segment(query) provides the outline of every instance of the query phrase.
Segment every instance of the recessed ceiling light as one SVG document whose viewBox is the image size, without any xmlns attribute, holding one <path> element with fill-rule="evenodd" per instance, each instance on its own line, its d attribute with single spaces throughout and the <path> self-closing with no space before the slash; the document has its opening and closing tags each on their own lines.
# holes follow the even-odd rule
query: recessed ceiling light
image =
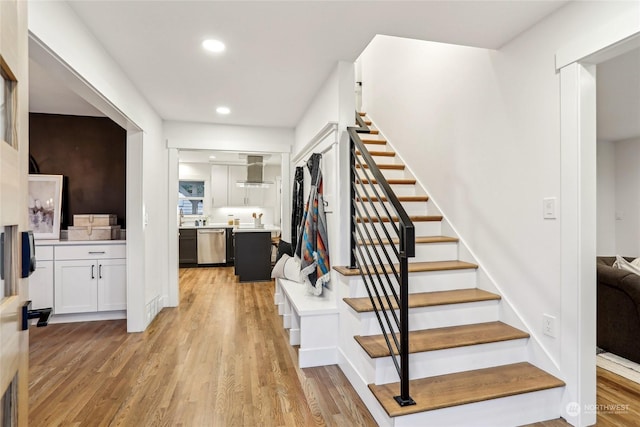
<svg viewBox="0 0 640 427">
<path fill-rule="evenodd" d="M 230 109 L 227 107 L 221 106 L 217 108 L 216 111 L 218 114 L 222 114 L 225 115 L 230 113 Z"/>
<path fill-rule="evenodd" d="M 218 40 L 212 39 L 206 39 L 208 40 L 204 40 L 202 44 L 203 48 L 211 52 L 220 53 L 218 52 L 223 52 L 226 48 L 224 43 Z"/>
<path fill-rule="evenodd" d="M 210 155 L 209 158 L 211 160 L 215 159 L 217 157 L 213 155 Z"/>
</svg>

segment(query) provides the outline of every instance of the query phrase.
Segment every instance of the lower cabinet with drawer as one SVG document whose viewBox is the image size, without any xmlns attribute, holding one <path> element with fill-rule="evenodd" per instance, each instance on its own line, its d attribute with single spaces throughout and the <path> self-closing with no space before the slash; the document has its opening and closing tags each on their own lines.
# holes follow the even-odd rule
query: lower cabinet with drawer
<svg viewBox="0 0 640 427">
<path fill-rule="evenodd" d="M 126 273 L 125 244 L 120 245 L 99 245 L 59 246 L 55 247 L 54 276 L 55 297 L 54 302 L 54 314 L 82 313 L 121 310 L 126 310 Z"/>
</svg>

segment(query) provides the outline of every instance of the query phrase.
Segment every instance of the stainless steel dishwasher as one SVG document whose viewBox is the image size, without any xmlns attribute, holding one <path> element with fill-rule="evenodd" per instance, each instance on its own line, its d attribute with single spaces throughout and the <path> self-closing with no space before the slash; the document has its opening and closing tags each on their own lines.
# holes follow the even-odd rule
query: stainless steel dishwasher
<svg viewBox="0 0 640 427">
<path fill-rule="evenodd" d="M 197 252 L 198 264 L 215 264 L 226 263 L 226 230 L 223 228 L 219 229 L 211 228 L 204 228 L 202 229 L 198 229 L 197 236 Z"/>
</svg>

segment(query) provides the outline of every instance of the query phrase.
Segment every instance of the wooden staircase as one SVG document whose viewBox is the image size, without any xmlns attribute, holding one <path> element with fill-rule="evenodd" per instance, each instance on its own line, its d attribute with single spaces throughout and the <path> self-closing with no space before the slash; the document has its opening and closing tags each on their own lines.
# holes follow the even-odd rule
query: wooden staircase
<svg viewBox="0 0 640 427">
<path fill-rule="evenodd" d="M 333 267 L 340 275 L 339 292 L 343 302 L 340 308 L 341 328 L 341 367 L 379 424 L 391 426 L 454 426 L 514 426 L 542 421 L 559 417 L 563 382 L 531 363 L 528 348 L 529 333 L 500 321 L 501 296 L 476 287 L 477 263 L 458 259 L 460 242 L 457 236 L 447 236 L 442 233 L 442 216 L 377 130 L 370 128 L 370 132 L 359 134 L 414 223 L 416 232 L 416 256 L 409 262 L 409 336 L 410 394 L 417 404 L 402 407 L 395 400 L 400 388 L 390 352 L 374 313 L 374 306 L 366 291 L 359 270 L 345 267 Z M 379 251 L 382 246 L 397 244 L 398 240 L 365 238 L 356 243 Z M 397 218 L 380 221 L 372 215 L 358 220 L 364 227 L 389 227 Z M 388 202 L 386 198 L 369 194 L 359 199 L 381 207 Z M 396 303 L 392 300 L 374 303 L 382 310 L 397 310 Z M 395 269 L 387 264 L 375 266 L 379 271 L 390 273 Z M 374 179 L 362 178 L 363 184 L 378 184 Z M 357 168 L 359 173 L 366 173 L 366 168 Z"/>
</svg>

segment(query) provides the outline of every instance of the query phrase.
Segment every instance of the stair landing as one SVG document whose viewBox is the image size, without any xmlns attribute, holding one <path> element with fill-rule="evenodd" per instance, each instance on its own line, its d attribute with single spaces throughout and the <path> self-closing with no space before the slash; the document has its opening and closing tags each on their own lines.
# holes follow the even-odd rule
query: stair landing
<svg viewBox="0 0 640 427">
<path fill-rule="evenodd" d="M 400 383 L 394 383 L 379 385 L 370 384 L 369 388 L 390 417 L 394 417 L 478 402 L 565 386 L 564 382 L 526 362 L 418 379 L 410 381 L 410 395 L 417 404 L 403 407 L 399 406 L 393 397 L 399 395 Z"/>
</svg>

